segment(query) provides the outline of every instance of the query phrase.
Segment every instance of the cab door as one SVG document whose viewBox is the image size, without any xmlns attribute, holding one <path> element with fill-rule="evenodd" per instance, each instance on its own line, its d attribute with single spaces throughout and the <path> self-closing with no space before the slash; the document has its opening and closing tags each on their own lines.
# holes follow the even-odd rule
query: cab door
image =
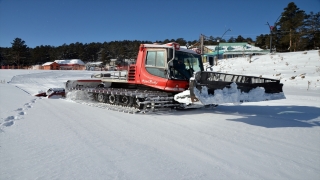
<svg viewBox="0 0 320 180">
<path fill-rule="evenodd" d="M 142 66 L 141 71 L 140 78 L 140 82 L 145 85 L 159 89 L 164 89 L 168 80 L 167 77 L 166 71 L 167 61 L 167 51 L 164 49 L 162 49 L 148 48 L 146 52 L 145 59 Z"/>
</svg>

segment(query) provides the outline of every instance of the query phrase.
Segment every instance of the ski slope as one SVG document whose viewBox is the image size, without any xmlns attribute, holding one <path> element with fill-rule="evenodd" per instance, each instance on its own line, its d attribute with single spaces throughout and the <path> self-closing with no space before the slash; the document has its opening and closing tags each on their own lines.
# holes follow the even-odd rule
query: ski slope
<svg viewBox="0 0 320 180">
<path fill-rule="evenodd" d="M 104 104 L 94 103 L 87 101 L 74 101 L 67 99 L 55 99 L 39 98 L 32 95 L 53 87 L 62 87 L 67 79 L 89 78 L 93 71 L 55 71 L 33 70 L 0 70 L 0 179 L 131 179 L 135 180 L 190 179 L 305 179 L 315 180 L 320 178 L 320 57 L 317 51 L 285 53 L 271 55 L 253 56 L 251 64 L 246 58 L 237 58 L 220 61 L 218 66 L 214 67 L 214 71 L 278 78 L 284 83 L 284 92 L 287 99 L 270 101 L 244 103 L 240 105 L 224 104 L 217 107 L 152 113 L 148 114 L 129 114 L 108 109 Z"/>
</svg>

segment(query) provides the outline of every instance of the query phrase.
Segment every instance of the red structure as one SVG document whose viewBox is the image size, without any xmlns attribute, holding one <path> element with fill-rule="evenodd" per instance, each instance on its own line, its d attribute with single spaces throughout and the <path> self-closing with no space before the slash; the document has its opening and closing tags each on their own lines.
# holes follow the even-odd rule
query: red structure
<svg viewBox="0 0 320 180">
<path fill-rule="evenodd" d="M 60 68 L 59 64 L 55 62 L 48 62 L 42 65 L 44 70 L 59 70 Z"/>
</svg>

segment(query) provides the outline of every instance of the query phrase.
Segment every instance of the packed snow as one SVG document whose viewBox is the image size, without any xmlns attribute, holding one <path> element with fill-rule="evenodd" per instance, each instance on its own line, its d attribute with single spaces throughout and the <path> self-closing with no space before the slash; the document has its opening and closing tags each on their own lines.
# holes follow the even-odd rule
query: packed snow
<svg viewBox="0 0 320 180">
<path fill-rule="evenodd" d="M 32 96 L 52 88 L 62 88 L 67 80 L 90 78 L 93 72 L 89 71 L 10 70 L 0 70 L 0 179 L 147 179 L 301 179 L 320 180 L 320 57 L 317 50 L 291 53 L 278 53 L 252 57 L 251 63 L 247 57 L 219 60 L 218 66 L 213 67 L 214 71 L 257 76 L 280 79 L 284 86 L 285 99 L 269 101 L 243 103 L 239 105 L 228 103 L 214 107 L 140 114 L 132 114 L 119 112 L 103 104 L 86 101 L 75 101 L 68 99 L 51 99 Z"/>
</svg>

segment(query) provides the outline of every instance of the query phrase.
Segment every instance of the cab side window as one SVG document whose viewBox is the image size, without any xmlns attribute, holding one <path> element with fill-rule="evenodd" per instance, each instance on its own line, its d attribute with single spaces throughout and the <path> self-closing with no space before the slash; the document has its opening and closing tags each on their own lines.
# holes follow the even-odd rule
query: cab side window
<svg viewBox="0 0 320 180">
<path fill-rule="evenodd" d="M 146 65 L 149 66 L 164 67 L 164 51 L 148 51 L 147 54 Z"/>
<path fill-rule="evenodd" d="M 165 66 L 165 51 L 148 51 L 145 63 L 146 65 L 146 69 L 150 74 L 161 77 L 166 77 L 165 74 L 164 68 Z"/>
<path fill-rule="evenodd" d="M 157 52 L 156 59 L 157 59 L 156 64 L 157 67 L 164 67 L 164 52 Z"/>
<path fill-rule="evenodd" d="M 148 51 L 147 54 L 146 65 L 149 66 L 155 66 L 156 58 L 156 56 L 157 52 L 155 51 Z"/>
</svg>

